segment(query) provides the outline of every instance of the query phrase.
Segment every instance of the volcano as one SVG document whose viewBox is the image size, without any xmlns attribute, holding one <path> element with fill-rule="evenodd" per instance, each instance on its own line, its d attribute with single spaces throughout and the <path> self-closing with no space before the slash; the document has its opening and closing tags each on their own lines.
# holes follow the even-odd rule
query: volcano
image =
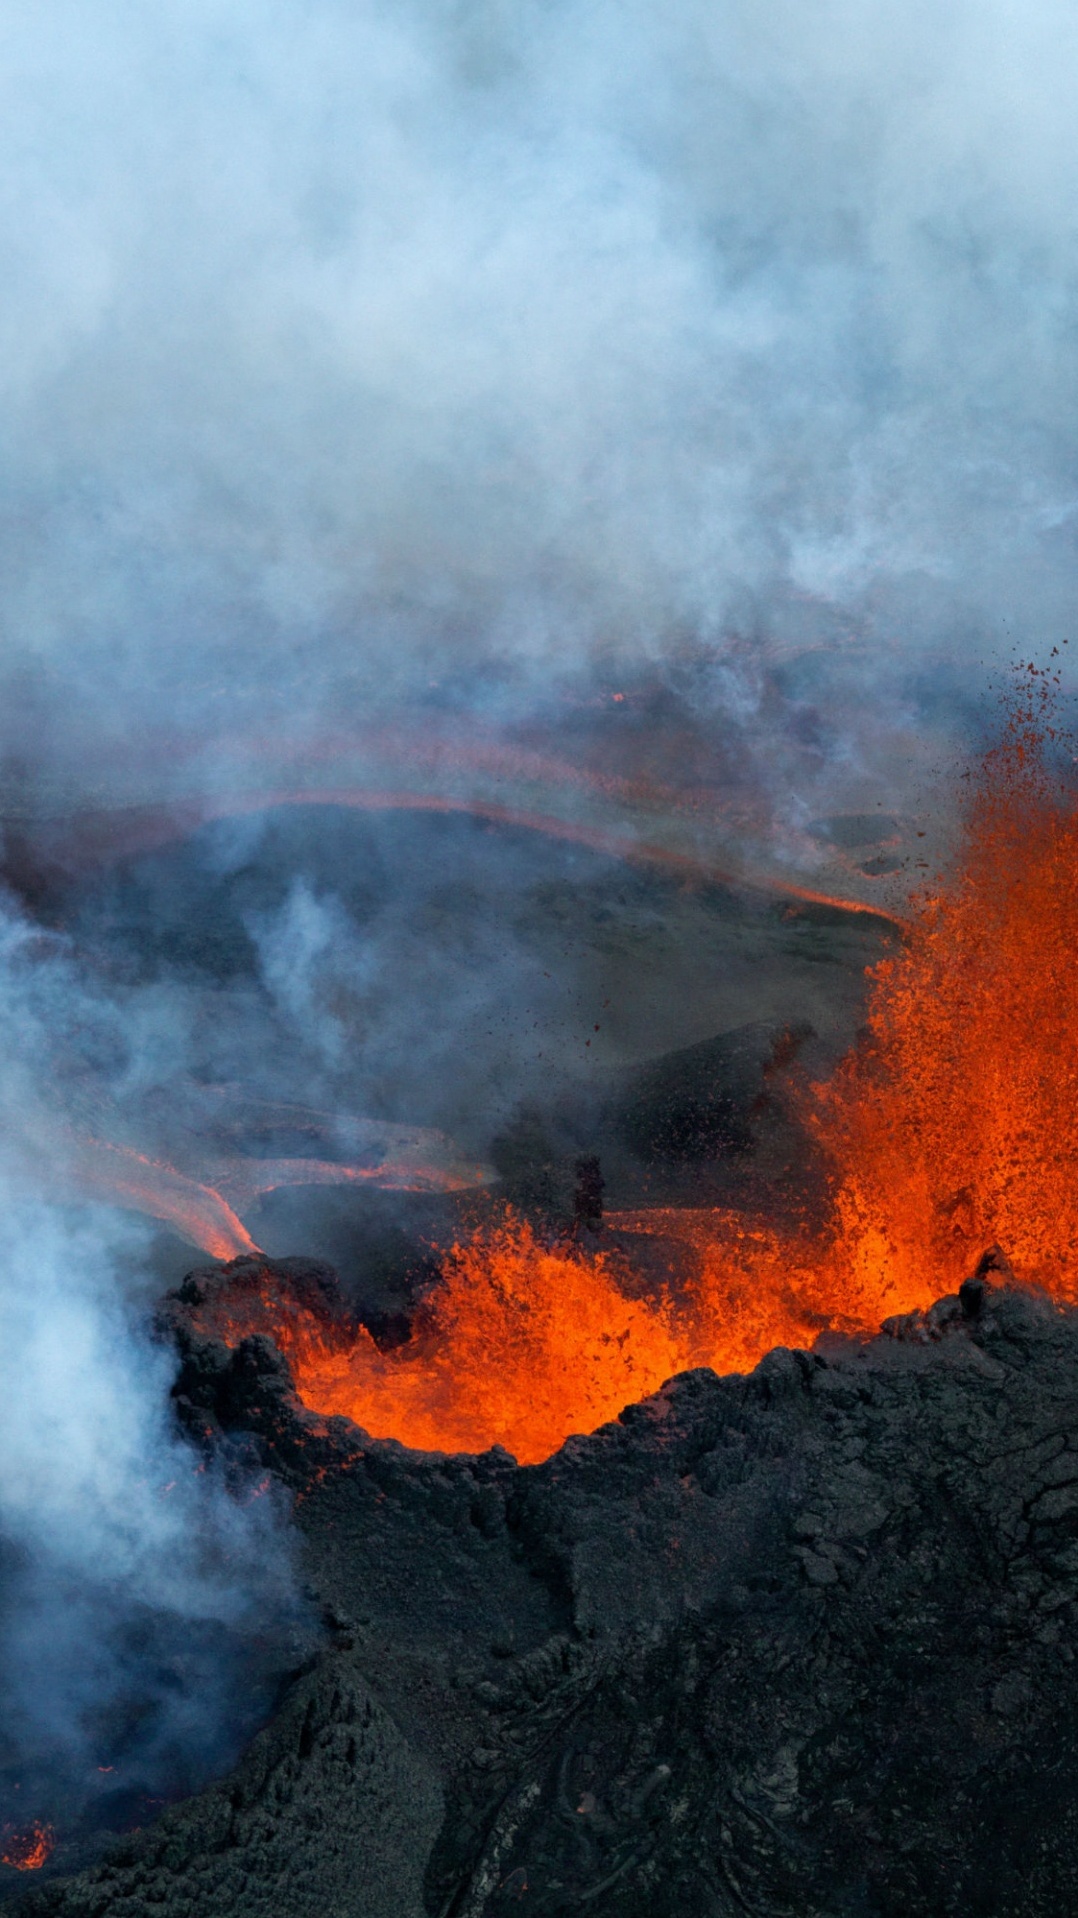
<svg viewBox="0 0 1078 1918">
<path fill-rule="evenodd" d="M 1078 1027 L 1068 986 L 1078 865 L 1078 805 L 1037 699 L 1017 705 L 968 802 L 962 858 L 950 880 L 914 903 L 902 942 L 879 920 L 861 1038 L 822 1079 L 811 1076 L 820 1038 L 808 1020 L 750 1024 L 557 1090 L 489 1144 L 500 1187 L 472 1178 L 389 1311 L 318 1260 L 270 1257 L 257 1249 L 190 1271 L 159 1308 L 156 1337 L 177 1356 L 172 1411 L 192 1448 L 248 1495 L 272 1484 L 290 1498 L 318 1629 L 300 1664 L 279 1674 L 280 1702 L 233 1772 L 85 1860 L 85 1836 L 37 1824 L 7 1833 L 7 1886 L 21 1914 L 344 1912 L 416 1918 L 527 1909 L 662 1918 L 688 1912 L 1045 1914 L 1074 1904 L 1077 1788 L 1070 1634 L 1078 1593 L 1073 1152 L 1066 1126 L 1078 1077 Z M 221 1105 L 268 1147 L 325 1140 L 314 1107 Z M 448 1167 L 448 1149 L 420 1126 L 397 1146 Z"/>
<path fill-rule="evenodd" d="M 1013 1918 L 1078 1915 L 1075 1609 L 1078 1604 L 1078 695 L 1067 636 L 1078 582 L 1078 11 L 1055 0 L 950 7 L 631 0 L 204 0 L 0 2 L 0 1913 L 27 1918 Z"/>
</svg>

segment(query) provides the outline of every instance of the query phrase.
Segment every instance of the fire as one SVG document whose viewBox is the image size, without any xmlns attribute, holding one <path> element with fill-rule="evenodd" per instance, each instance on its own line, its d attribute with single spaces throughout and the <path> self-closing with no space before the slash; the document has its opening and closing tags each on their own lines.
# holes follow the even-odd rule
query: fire
<svg viewBox="0 0 1078 1918">
<path fill-rule="evenodd" d="M 0 1862 L 21 1872 L 40 1870 L 46 1863 L 54 1848 L 55 1842 L 52 1827 L 35 1822 L 23 1830 L 5 1830 Z"/>
<path fill-rule="evenodd" d="M 1078 1149 L 1073 1116 L 1078 1103 L 1078 792 L 1057 782 L 1048 766 L 1059 740 L 1047 720 L 1051 683 L 1033 676 L 1033 697 L 1017 704 L 1001 745 L 990 754 L 966 806 L 961 854 L 951 881 L 917 903 L 902 952 L 873 969 L 865 1040 L 827 1084 L 802 1088 L 803 1115 L 829 1167 L 825 1224 L 787 1232 L 717 1211 L 651 1211 L 614 1217 L 620 1232 L 657 1234 L 669 1249 L 669 1289 L 647 1296 L 622 1254 L 545 1241 L 511 1213 L 446 1254 L 439 1283 L 405 1345 L 383 1352 L 365 1330 L 345 1339 L 271 1315 L 272 1329 L 291 1359 L 298 1392 L 309 1408 L 349 1416 L 372 1433 L 433 1450 L 477 1450 L 500 1443 L 524 1463 L 546 1458 L 572 1433 L 594 1429 L 689 1365 L 744 1371 L 775 1345 L 809 1345 L 823 1329 L 870 1334 L 889 1315 L 924 1307 L 959 1284 L 988 1245 L 1001 1243 L 1019 1276 L 1063 1300 L 1078 1300 Z"/>
</svg>

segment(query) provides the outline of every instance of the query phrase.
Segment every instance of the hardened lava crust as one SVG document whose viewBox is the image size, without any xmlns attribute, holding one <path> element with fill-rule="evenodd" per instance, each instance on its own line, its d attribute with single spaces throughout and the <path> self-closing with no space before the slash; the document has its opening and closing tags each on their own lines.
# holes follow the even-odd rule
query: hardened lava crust
<svg viewBox="0 0 1078 1918">
<path fill-rule="evenodd" d="M 492 1918 L 513 1912 L 603 1918 L 900 1918 L 1046 1918 L 1078 1907 L 1078 1315 L 1010 1283 L 1000 1262 L 924 1316 L 894 1322 L 875 1340 L 810 1353 L 775 1350 L 747 1377 L 691 1372 L 541 1465 L 521 1469 L 502 1451 L 475 1457 L 420 1454 L 303 1410 L 275 1346 L 259 1334 L 231 1349 L 206 1329 L 208 1311 L 257 1278 L 251 1261 L 192 1275 L 165 1313 L 182 1358 L 176 1407 L 198 1443 L 231 1447 L 292 1490 L 308 1580 L 325 1617 L 325 1640 L 235 1771 L 73 1877 L 43 1875 L 8 1908 L 23 1918 Z M 299 1261 L 257 1268 L 258 1281 L 335 1316 L 332 1275 Z"/>
</svg>

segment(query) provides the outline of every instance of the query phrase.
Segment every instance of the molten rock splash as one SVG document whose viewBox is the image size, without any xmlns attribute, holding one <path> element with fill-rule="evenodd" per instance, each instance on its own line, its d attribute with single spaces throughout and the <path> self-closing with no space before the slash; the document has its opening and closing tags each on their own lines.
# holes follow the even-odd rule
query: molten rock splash
<svg viewBox="0 0 1078 1918">
<path fill-rule="evenodd" d="M 1003 1244 L 1019 1276 L 1068 1301 L 1078 1296 L 1069 1250 L 1078 1243 L 1078 1154 L 1072 1119 L 1078 1099 L 1078 998 L 1073 989 L 1074 952 L 1078 951 L 1078 797 L 1053 779 L 1045 752 L 1056 744 L 1045 714 L 1051 684 L 1034 678 L 1034 698 L 1020 704 L 968 803 L 961 860 L 950 884 L 919 902 L 903 952 L 874 969 L 865 1041 L 828 1084 L 801 1088 L 802 1115 L 830 1170 L 825 1223 L 793 1233 L 717 1210 L 615 1214 L 620 1250 L 591 1250 L 572 1240 L 545 1242 L 532 1225 L 508 1212 L 443 1257 L 441 1277 L 404 1345 L 383 1352 L 364 1328 L 295 1314 L 266 1297 L 228 1327 L 233 1342 L 252 1330 L 271 1335 L 289 1359 L 302 1401 L 320 1413 L 344 1415 L 372 1433 L 428 1450 L 479 1451 L 499 1443 L 524 1463 L 546 1458 L 573 1432 L 592 1431 L 684 1369 L 748 1370 L 774 1346 L 809 1344 L 823 1330 L 863 1335 L 889 1316 L 926 1309 L 941 1290 L 956 1288 L 987 1243 Z M 624 1247 L 640 1234 L 660 1235 L 667 1249 L 669 1286 L 646 1295 Z"/>
</svg>

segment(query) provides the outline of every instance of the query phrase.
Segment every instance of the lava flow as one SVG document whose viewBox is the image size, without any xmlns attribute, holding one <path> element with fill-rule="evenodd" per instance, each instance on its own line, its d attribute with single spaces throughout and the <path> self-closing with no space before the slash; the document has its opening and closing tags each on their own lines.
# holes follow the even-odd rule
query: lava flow
<svg viewBox="0 0 1078 1918">
<path fill-rule="evenodd" d="M 225 1261 L 259 1253 L 239 1214 L 264 1194 L 286 1186 L 370 1185 L 392 1190 L 453 1193 L 485 1186 L 496 1177 L 491 1169 L 463 1158 L 444 1134 L 434 1129 L 316 1113 L 308 1108 L 248 1101 L 249 1116 L 256 1130 L 260 1117 L 272 1123 L 275 1115 L 303 1126 L 310 1135 L 330 1138 L 337 1129 L 349 1136 L 359 1156 L 348 1162 L 309 1156 L 264 1158 L 233 1152 L 203 1158 L 191 1174 L 133 1148 L 61 1128 L 51 1138 L 64 1172 L 79 1194 L 122 1206 L 161 1221 L 214 1258 Z"/>
<path fill-rule="evenodd" d="M 1001 744 L 989 755 L 966 806 L 961 856 L 950 882 L 917 904 L 902 953 L 872 970 L 866 1037 L 829 1083 L 801 1089 L 802 1116 L 830 1168 L 826 1225 L 797 1234 L 714 1210 L 622 1214 L 621 1227 L 659 1234 L 671 1247 L 669 1291 L 643 1298 L 623 1254 L 543 1241 L 531 1226 L 511 1214 L 445 1256 L 440 1280 L 404 1345 L 383 1352 L 363 1330 L 344 1343 L 291 1324 L 274 1326 L 306 1405 L 320 1412 L 346 1414 L 372 1433 L 425 1449 L 477 1450 L 499 1442 L 524 1463 L 550 1455 L 570 1433 L 591 1430 L 686 1366 L 746 1370 L 774 1345 L 809 1345 L 823 1329 L 871 1333 L 886 1316 L 923 1308 L 961 1282 L 986 1246 L 1001 1243 L 1019 1275 L 1062 1301 L 1078 1299 L 1078 1275 L 1069 1254 L 1078 1243 L 1078 1144 L 1072 1119 L 1078 1099 L 1078 793 L 1050 771 L 1059 743 L 1048 721 L 1051 684 L 1034 676 L 1032 697 L 1017 706 Z"/>
<path fill-rule="evenodd" d="M 649 732 L 646 761 L 634 765 L 631 739 L 622 738 L 618 753 L 629 752 L 629 771 L 614 772 L 608 765 L 600 731 L 574 760 L 458 722 L 433 727 L 427 714 L 420 723 L 327 732 L 299 743 L 229 734 L 226 776 L 184 791 L 186 751 L 172 738 L 154 741 L 127 794 L 107 806 L 79 807 L 74 816 L 18 821 L 12 831 L 32 871 L 37 863 L 72 871 L 148 853 L 188 836 L 213 820 L 302 807 L 329 807 L 357 811 L 455 814 L 581 846 L 691 884 L 730 884 L 891 920 L 895 914 L 873 896 L 876 881 L 863 864 L 850 870 L 831 845 L 831 876 L 841 891 L 804 885 L 805 869 L 819 862 L 826 839 L 801 834 L 797 855 L 791 856 L 789 826 L 778 832 L 769 807 L 712 740 L 704 751 L 694 727 Z M 158 788 L 163 768 L 171 764 L 172 798 L 136 799 L 134 790 Z"/>
</svg>

